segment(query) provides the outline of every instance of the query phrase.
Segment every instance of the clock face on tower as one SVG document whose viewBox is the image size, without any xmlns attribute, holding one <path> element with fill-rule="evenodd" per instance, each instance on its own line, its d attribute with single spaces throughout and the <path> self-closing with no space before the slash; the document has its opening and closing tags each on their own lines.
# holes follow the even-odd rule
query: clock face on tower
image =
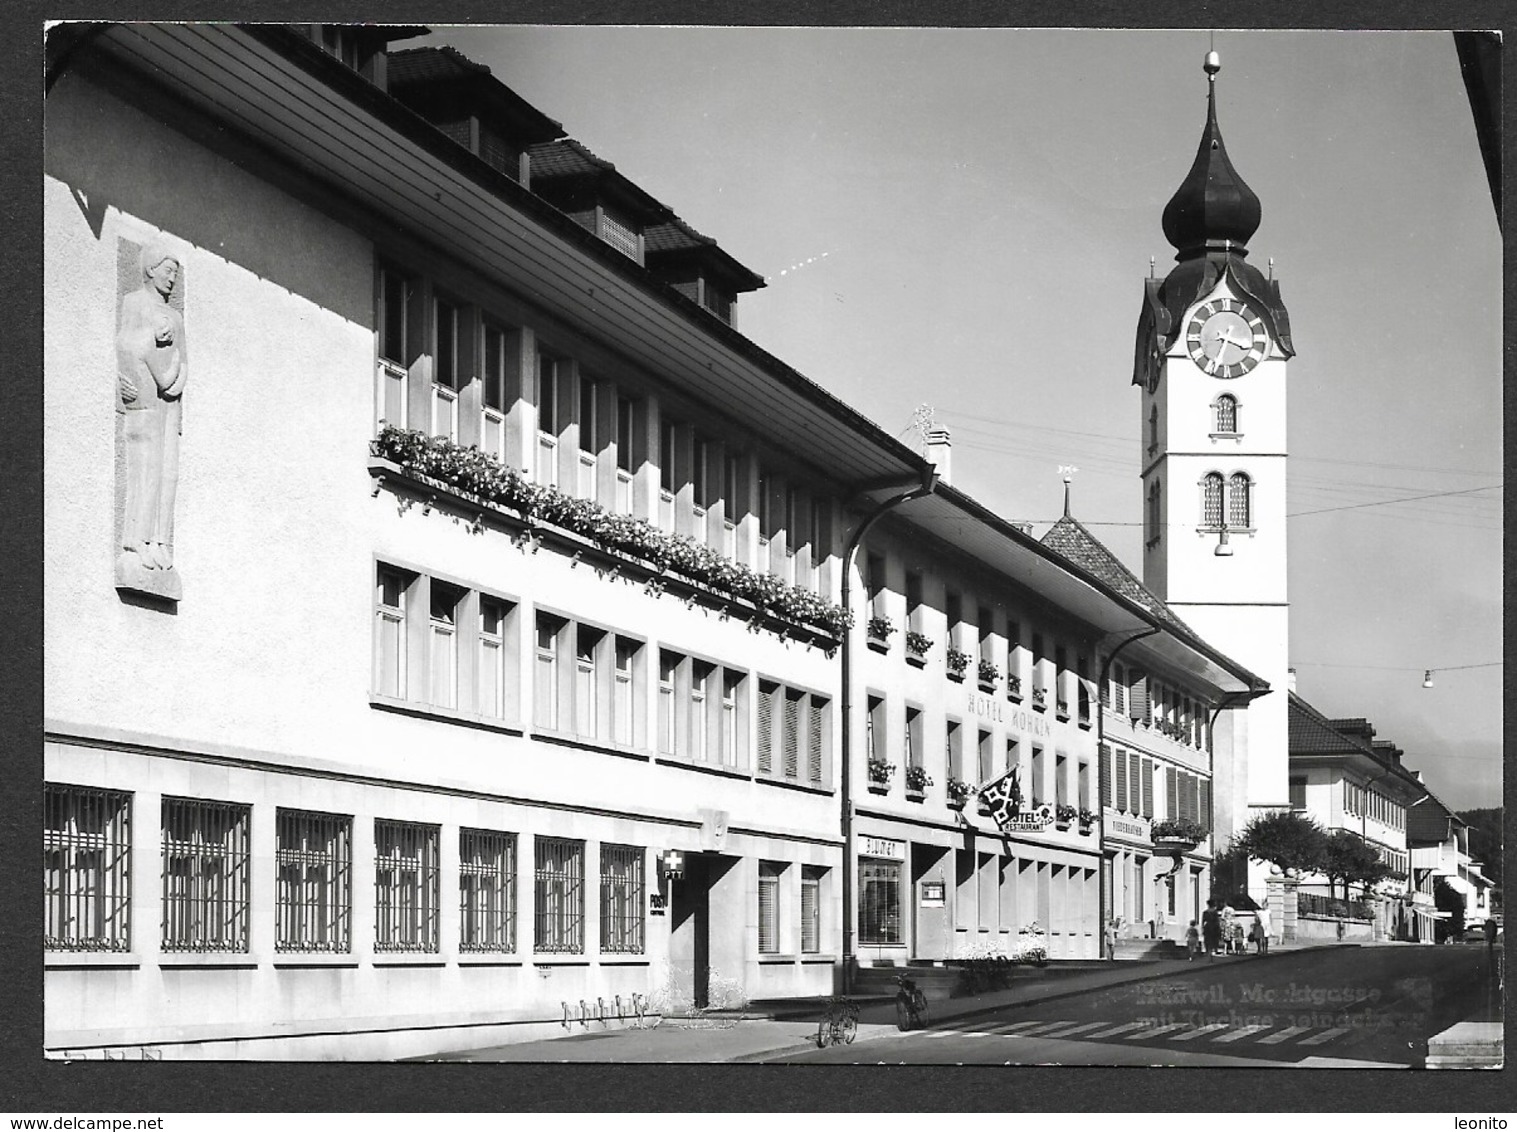
<svg viewBox="0 0 1517 1132">
<path fill-rule="evenodd" d="M 1261 317 L 1245 303 L 1222 296 L 1196 308 L 1187 326 L 1186 345 L 1192 360 L 1208 375 L 1227 379 L 1239 377 L 1251 371 L 1265 357 L 1269 344 L 1268 335 Z"/>
</svg>

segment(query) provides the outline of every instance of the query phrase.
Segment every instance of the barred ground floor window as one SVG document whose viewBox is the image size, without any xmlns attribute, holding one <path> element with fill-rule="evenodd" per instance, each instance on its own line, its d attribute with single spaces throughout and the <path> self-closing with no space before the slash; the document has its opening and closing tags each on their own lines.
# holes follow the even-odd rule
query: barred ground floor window
<svg viewBox="0 0 1517 1132">
<path fill-rule="evenodd" d="M 168 952 L 245 952 L 249 951 L 250 907 L 250 805 L 167 797 L 162 800 L 162 949 Z"/>
<path fill-rule="evenodd" d="M 351 910 L 352 818 L 348 816 L 282 809 L 276 811 L 276 951 L 351 952 Z"/>
<path fill-rule="evenodd" d="M 538 837 L 534 839 L 535 867 L 534 896 L 534 950 L 539 953 L 563 953 L 578 954 L 584 951 L 584 929 L 585 907 L 584 870 L 585 842 L 576 840 Z"/>
<path fill-rule="evenodd" d="M 44 797 L 43 836 L 44 846 L 45 948 L 72 951 L 129 951 L 130 945 L 131 874 L 130 869 L 130 794 L 68 785 L 45 784 Z"/>
<path fill-rule="evenodd" d="M 375 950 L 382 952 L 438 952 L 439 858 L 440 827 L 380 819 L 375 821 Z"/>
<path fill-rule="evenodd" d="M 901 904 L 902 867 L 900 862 L 864 858 L 859 861 L 860 908 L 859 913 L 859 943 L 867 945 L 891 945 L 903 943 Z"/>
<path fill-rule="evenodd" d="M 516 834 L 461 828 L 459 836 L 460 952 L 514 952 L 516 935 Z"/>
<path fill-rule="evenodd" d="M 601 938 L 600 943 L 602 953 L 641 954 L 645 951 L 645 854 L 643 848 L 610 844 L 602 846 L 600 889 Z"/>
</svg>

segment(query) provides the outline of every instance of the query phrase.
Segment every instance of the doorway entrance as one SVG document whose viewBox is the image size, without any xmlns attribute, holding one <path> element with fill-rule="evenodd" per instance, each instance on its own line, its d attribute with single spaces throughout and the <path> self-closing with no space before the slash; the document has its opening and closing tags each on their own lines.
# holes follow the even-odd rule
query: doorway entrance
<svg viewBox="0 0 1517 1132">
<path fill-rule="evenodd" d="M 733 869 L 739 859 L 712 853 L 686 852 L 684 879 L 672 881 L 669 904 L 670 938 L 669 1007 L 675 1010 L 704 1009 L 711 1006 L 711 978 L 713 963 L 713 894 L 736 882 L 737 872 Z M 725 932 L 717 931 L 717 960 L 721 961 Z"/>
</svg>

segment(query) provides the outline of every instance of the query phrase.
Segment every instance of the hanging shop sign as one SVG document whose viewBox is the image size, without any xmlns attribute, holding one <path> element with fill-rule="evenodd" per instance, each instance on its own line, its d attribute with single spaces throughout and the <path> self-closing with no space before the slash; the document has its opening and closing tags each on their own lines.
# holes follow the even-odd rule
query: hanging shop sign
<svg viewBox="0 0 1517 1132">
<path fill-rule="evenodd" d="M 1040 831 L 1052 824 L 1054 817 L 1052 806 L 1045 803 L 1029 809 L 1006 815 L 1004 819 L 997 817 L 997 823 L 1002 832 L 1031 832 Z"/>
</svg>

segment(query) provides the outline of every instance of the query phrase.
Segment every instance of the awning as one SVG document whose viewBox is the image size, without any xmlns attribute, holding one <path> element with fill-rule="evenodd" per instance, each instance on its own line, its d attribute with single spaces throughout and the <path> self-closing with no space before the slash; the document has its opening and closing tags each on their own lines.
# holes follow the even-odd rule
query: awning
<svg viewBox="0 0 1517 1132">
<path fill-rule="evenodd" d="M 1476 896 L 1475 886 L 1463 878 L 1456 875 L 1442 875 L 1441 879 L 1456 891 L 1467 896 Z"/>
</svg>

